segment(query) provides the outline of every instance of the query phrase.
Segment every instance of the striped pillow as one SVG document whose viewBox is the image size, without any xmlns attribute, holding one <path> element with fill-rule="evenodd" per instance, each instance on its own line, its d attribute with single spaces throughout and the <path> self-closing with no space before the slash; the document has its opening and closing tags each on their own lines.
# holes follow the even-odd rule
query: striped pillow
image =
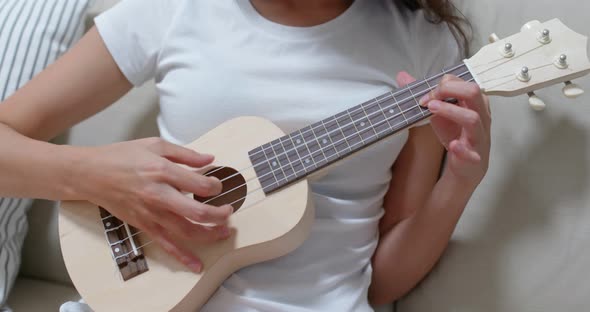
<svg viewBox="0 0 590 312">
<path fill-rule="evenodd" d="M 25 84 L 33 77 L 54 61 L 80 37 L 83 31 L 83 18 L 91 0 L 0 0 L 0 58 L 0 101 L 4 100 Z M 20 252 L 28 227 L 26 214 L 32 200 L 24 199 L 0 198 L 0 306 L 4 305 L 10 289 L 17 275 L 20 262 Z"/>
</svg>

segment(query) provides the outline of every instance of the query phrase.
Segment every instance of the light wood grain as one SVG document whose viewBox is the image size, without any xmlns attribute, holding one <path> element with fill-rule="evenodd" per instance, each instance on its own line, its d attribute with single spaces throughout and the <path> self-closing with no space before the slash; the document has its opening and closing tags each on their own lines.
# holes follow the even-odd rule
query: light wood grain
<svg viewBox="0 0 590 312">
<path fill-rule="evenodd" d="M 96 311 L 196 311 L 230 274 L 242 267 L 284 255 L 299 246 L 307 236 L 314 217 L 313 207 L 308 199 L 309 193 L 307 181 L 303 180 L 267 197 L 260 191 L 249 194 L 243 206 L 230 219 L 230 225 L 237 233 L 228 240 L 213 245 L 190 246 L 204 261 L 205 268 L 202 274 L 192 273 L 167 254 L 157 245 L 151 244 L 144 248 L 147 260 L 149 271 L 125 282 L 121 279 L 107 243 L 97 207 L 89 202 L 63 202 L 60 209 L 59 226 L 62 251 L 68 271 L 77 289 L 89 305 Z M 224 123 L 188 146 L 201 152 L 211 153 L 216 156 L 215 165 L 232 167 L 238 170 L 252 166 L 246 152 L 284 134 L 280 129 L 266 120 L 253 117 L 242 117 Z M 242 172 L 248 183 L 249 192 L 260 187 L 252 169 L 247 169 Z M 149 242 L 149 237 L 139 234 L 141 243 Z"/>
</svg>

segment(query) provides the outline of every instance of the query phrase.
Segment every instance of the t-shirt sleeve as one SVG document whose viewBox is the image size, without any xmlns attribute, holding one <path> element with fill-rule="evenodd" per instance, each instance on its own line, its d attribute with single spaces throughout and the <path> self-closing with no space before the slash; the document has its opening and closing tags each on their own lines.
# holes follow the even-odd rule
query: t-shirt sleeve
<svg viewBox="0 0 590 312">
<path fill-rule="evenodd" d="M 95 25 L 108 50 L 125 77 L 136 87 L 155 77 L 157 71 L 159 55 L 165 40 L 168 30 L 171 26 L 176 9 L 178 0 L 124 0 L 95 18 Z"/>
</svg>

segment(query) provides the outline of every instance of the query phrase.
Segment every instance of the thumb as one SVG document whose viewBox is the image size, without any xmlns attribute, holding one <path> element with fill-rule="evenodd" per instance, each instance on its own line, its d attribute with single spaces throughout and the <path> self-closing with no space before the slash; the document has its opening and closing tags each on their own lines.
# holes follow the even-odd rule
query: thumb
<svg viewBox="0 0 590 312">
<path fill-rule="evenodd" d="M 398 73 L 396 77 L 396 81 L 398 85 L 400 88 L 405 86 L 415 81 L 416 79 L 410 75 L 410 74 L 405 71 L 402 71 Z"/>
</svg>

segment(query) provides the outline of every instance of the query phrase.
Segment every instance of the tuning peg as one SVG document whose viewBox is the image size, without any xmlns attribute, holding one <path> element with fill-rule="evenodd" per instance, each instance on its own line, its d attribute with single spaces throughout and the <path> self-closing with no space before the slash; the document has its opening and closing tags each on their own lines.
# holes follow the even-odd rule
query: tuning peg
<svg viewBox="0 0 590 312">
<path fill-rule="evenodd" d="M 500 38 L 494 33 L 492 33 L 488 38 L 489 43 L 493 43 L 500 40 Z"/>
<path fill-rule="evenodd" d="M 581 87 L 576 84 L 571 82 L 572 81 L 568 81 L 564 83 L 566 84 L 565 85 L 562 90 L 563 94 L 567 97 L 572 99 L 577 97 L 583 94 L 585 92 L 584 91 Z"/>
<path fill-rule="evenodd" d="M 532 20 L 534 21 L 530 21 L 522 26 L 521 31 L 530 30 L 537 28 L 542 24 L 537 20 Z"/>
<path fill-rule="evenodd" d="M 536 111 L 543 111 L 546 107 L 546 105 L 543 100 L 539 97 L 533 92 L 529 92 L 528 94 L 529 98 L 529 104 L 532 109 Z"/>
</svg>

